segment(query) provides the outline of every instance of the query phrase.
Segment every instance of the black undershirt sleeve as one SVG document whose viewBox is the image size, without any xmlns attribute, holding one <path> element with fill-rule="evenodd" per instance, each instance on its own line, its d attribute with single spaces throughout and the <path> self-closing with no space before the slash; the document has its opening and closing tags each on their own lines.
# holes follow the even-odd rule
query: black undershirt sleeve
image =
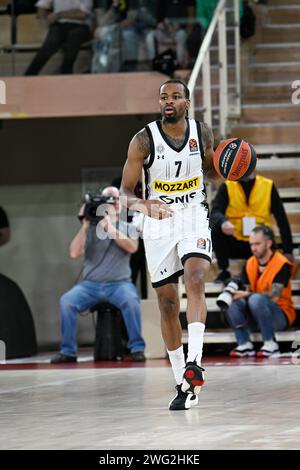
<svg viewBox="0 0 300 470">
<path fill-rule="evenodd" d="M 274 183 L 272 187 L 271 198 L 271 211 L 275 218 L 279 229 L 283 247 L 283 252 L 291 254 L 293 250 L 292 236 L 290 227 L 289 223 L 282 201 L 276 188 Z"/>
<path fill-rule="evenodd" d="M 215 197 L 212 203 L 211 218 L 211 223 L 214 225 L 220 226 L 221 224 L 227 220 L 228 220 L 225 215 L 226 210 L 229 202 L 227 189 L 226 184 L 222 184 L 219 188 Z"/>
</svg>

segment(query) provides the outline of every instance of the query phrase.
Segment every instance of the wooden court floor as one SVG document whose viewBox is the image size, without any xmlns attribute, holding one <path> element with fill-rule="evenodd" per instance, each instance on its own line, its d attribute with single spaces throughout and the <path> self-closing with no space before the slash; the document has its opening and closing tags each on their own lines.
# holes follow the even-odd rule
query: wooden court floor
<svg viewBox="0 0 300 470">
<path fill-rule="evenodd" d="M 174 384 L 171 370 L 166 360 L 149 360 L 144 365 L 130 362 L 116 363 L 95 363 L 87 358 L 77 365 L 55 366 L 48 365 L 48 357 L 40 360 L 10 361 L 0 367 L 0 419 L 2 431 L 0 435 L 0 449 L 112 449 L 116 450 L 149 449 L 300 449 L 300 366 L 290 358 L 261 360 L 232 360 L 208 358 L 204 362 L 207 381 L 201 392 L 198 407 L 189 410 L 172 412 L 168 410 L 168 403 L 174 395 Z"/>
</svg>

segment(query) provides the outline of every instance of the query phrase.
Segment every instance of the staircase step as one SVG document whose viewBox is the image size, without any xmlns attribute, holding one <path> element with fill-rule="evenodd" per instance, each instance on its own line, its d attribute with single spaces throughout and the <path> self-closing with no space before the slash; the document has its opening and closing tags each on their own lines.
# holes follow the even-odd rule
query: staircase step
<svg viewBox="0 0 300 470">
<path fill-rule="evenodd" d="M 259 104 L 251 104 L 243 105 L 242 110 L 242 118 L 244 122 L 248 122 L 271 121 L 299 121 L 300 117 L 300 107 L 289 103 L 271 103 L 273 104 L 266 103 L 263 107 Z"/>
<path fill-rule="evenodd" d="M 264 43 L 281 42 L 281 43 L 288 42 L 295 42 L 299 41 L 300 33 L 300 24 L 285 25 L 279 24 L 269 24 L 264 26 L 262 33 L 262 38 Z"/>
<path fill-rule="evenodd" d="M 267 170 L 261 171 L 260 169 L 259 173 L 266 177 L 270 178 L 273 180 L 277 187 L 282 187 L 280 188 L 287 187 L 285 188 L 296 186 L 294 185 L 299 185 L 300 179 L 300 169 L 295 169 L 297 170 L 292 169 L 294 170 L 281 171 Z M 290 215 L 290 220 L 292 223 L 296 223 L 294 215 Z"/>
<path fill-rule="evenodd" d="M 211 47 L 210 48 L 210 61 L 211 65 L 218 65 L 220 61 L 219 60 L 219 51 L 218 46 L 213 46 Z M 231 45 L 227 44 L 227 49 L 226 47 L 227 53 L 227 64 L 230 65 L 234 65 L 235 63 L 235 49 L 233 45 Z"/>
<path fill-rule="evenodd" d="M 281 81 L 279 82 L 273 81 L 268 83 L 262 82 L 253 82 L 243 85 L 242 89 L 243 103 L 247 104 L 252 103 L 267 103 L 274 102 L 278 103 L 285 102 L 283 103 L 291 102 L 291 96 L 293 91 L 291 87 L 291 81 Z"/>
<path fill-rule="evenodd" d="M 291 122 L 268 122 L 252 124 L 241 123 L 237 126 L 233 128 L 231 134 L 237 137 L 241 137 L 247 140 L 254 145 L 259 144 L 278 144 L 299 143 L 299 130 L 300 122 L 296 121 Z"/>
<path fill-rule="evenodd" d="M 299 5 L 299 0 L 269 0 L 268 3 L 269 6 L 279 6 L 294 5 Z"/>
<path fill-rule="evenodd" d="M 214 298 L 206 297 L 206 301 L 207 311 L 210 312 L 218 311 L 220 310 L 216 303 L 216 298 Z M 187 299 L 184 298 L 180 300 L 180 311 L 182 312 L 186 311 L 187 305 Z M 299 309 L 300 307 L 300 296 L 296 296 L 298 295 L 292 297 L 296 308 Z"/>
<path fill-rule="evenodd" d="M 215 85 L 219 83 L 219 75 L 220 71 L 219 66 L 215 65 L 212 65 L 210 69 L 211 84 Z M 235 83 L 235 67 L 231 64 L 229 64 L 227 73 L 228 79 L 228 83 Z M 201 73 L 197 81 L 197 85 L 201 86 L 202 82 L 202 76 Z"/>
<path fill-rule="evenodd" d="M 287 43 L 258 44 L 255 49 L 254 59 L 256 63 L 265 63 L 272 62 L 270 63 L 285 62 L 295 62 L 299 60 L 300 56 L 300 42 L 289 42 Z M 300 29 L 299 31 L 299 38 L 300 36 Z"/>
<path fill-rule="evenodd" d="M 224 288 L 222 284 L 221 283 L 211 282 L 206 282 L 205 285 L 205 293 L 210 295 L 210 296 L 214 295 L 217 296 L 221 293 Z M 300 280 L 292 280 L 291 282 L 292 288 L 292 292 L 295 293 L 295 292 L 300 290 Z M 186 296 L 185 293 L 185 286 L 183 282 L 182 281 L 179 285 L 179 293 L 180 297 Z M 246 261 L 242 260 L 242 264 Z"/>
<path fill-rule="evenodd" d="M 291 199 L 300 200 L 300 187 L 296 188 L 279 188 L 279 193 L 282 200 Z M 299 209 L 300 211 L 300 207 L 299 205 Z M 284 163 L 283 161 L 282 164 Z"/>
<path fill-rule="evenodd" d="M 178 70 L 174 72 L 174 77 L 179 79 L 185 82 L 186 83 L 188 83 L 191 74 L 191 70 L 187 69 L 183 69 L 185 70 Z M 211 83 L 213 85 L 217 85 L 219 82 L 219 66 L 215 65 L 211 65 L 210 71 Z M 228 69 L 228 82 L 230 83 L 234 83 L 235 79 L 235 68 L 233 65 L 229 64 Z M 202 81 L 202 75 L 201 72 L 197 80 L 196 87 L 196 88 L 201 87 Z"/>
<path fill-rule="evenodd" d="M 294 5 L 288 5 L 284 4 L 283 6 L 271 6 L 267 8 L 269 22 L 275 24 L 291 24 L 300 23 L 300 7 L 299 3 Z"/>
<path fill-rule="evenodd" d="M 284 81 L 291 80 L 291 81 L 298 80 L 300 75 L 300 64 L 299 60 L 294 62 L 267 63 L 251 64 L 249 67 L 249 69 L 253 75 L 253 81 L 264 82 Z"/>
<path fill-rule="evenodd" d="M 229 329 L 217 329 L 213 328 L 210 332 L 209 328 L 205 330 L 204 339 L 204 344 L 219 344 L 236 343 L 236 339 L 235 335 L 233 331 Z M 296 328 L 281 332 L 275 332 L 276 342 L 296 342 L 297 345 L 300 340 L 300 330 L 294 329 Z M 251 340 L 254 342 L 262 342 L 262 338 L 260 333 L 251 333 Z M 182 337 L 182 343 L 187 345 L 188 341 L 188 334 L 187 330 L 183 330 Z M 278 353 L 278 357 L 285 356 L 285 354 L 293 354 L 291 353 Z"/>
<path fill-rule="evenodd" d="M 195 91 L 195 95 L 196 109 L 201 109 L 203 104 L 203 91 L 202 87 L 196 87 Z M 212 85 L 211 90 L 212 106 L 217 107 L 219 103 L 219 85 Z M 228 89 L 230 90 L 228 91 L 233 93 L 235 89 L 233 85 L 229 85 Z"/>
<path fill-rule="evenodd" d="M 273 144 L 269 145 L 260 145 L 256 146 L 257 154 L 261 155 L 274 157 L 272 159 L 268 159 L 260 160 L 260 165 L 265 164 L 269 168 L 277 164 L 279 168 L 282 168 L 283 161 L 285 164 L 291 162 L 290 166 L 294 167 L 300 161 L 299 156 L 300 158 L 300 143 L 296 144 L 278 145 Z M 291 160 L 291 158 L 282 160 L 282 158 L 277 157 L 283 155 L 293 156 L 297 157 Z"/>
<path fill-rule="evenodd" d="M 227 36 L 227 45 L 233 45 L 234 43 L 234 27 L 232 26 L 227 26 L 226 30 Z M 212 38 L 212 46 L 214 46 L 218 45 L 218 31 L 216 30 Z"/>
<path fill-rule="evenodd" d="M 298 106 L 287 103 L 275 103 L 273 104 L 265 103 L 262 108 L 262 103 L 246 104 L 242 106 L 242 114 L 241 118 L 244 123 L 256 123 L 268 121 L 269 122 L 277 122 L 279 121 L 284 122 L 299 121 L 300 117 L 300 110 Z M 214 92 L 212 96 L 213 105 L 212 108 L 212 117 L 219 119 L 218 93 Z M 200 104 L 195 107 L 196 112 L 202 113 L 200 118 L 198 119 L 203 120 L 204 107 Z M 198 93 L 197 96 L 198 100 L 197 103 L 202 103 L 202 93 Z M 234 89 L 235 88 L 231 88 L 233 93 Z"/>
</svg>

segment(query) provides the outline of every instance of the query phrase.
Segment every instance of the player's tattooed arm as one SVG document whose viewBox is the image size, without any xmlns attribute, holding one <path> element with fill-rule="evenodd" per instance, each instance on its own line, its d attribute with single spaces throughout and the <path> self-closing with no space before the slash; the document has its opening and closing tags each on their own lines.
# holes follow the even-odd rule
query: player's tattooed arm
<svg viewBox="0 0 300 470">
<path fill-rule="evenodd" d="M 150 143 L 148 134 L 145 128 L 138 132 L 135 137 L 137 142 L 137 146 L 141 154 L 146 158 L 149 156 L 150 152 Z"/>
<path fill-rule="evenodd" d="M 208 125 L 207 123 L 203 123 L 202 121 L 201 125 L 201 129 L 202 143 L 204 150 L 205 153 L 206 149 L 210 149 L 213 148 L 214 138 L 212 131 Z"/>
<path fill-rule="evenodd" d="M 150 154 L 150 144 L 148 135 L 146 130 L 144 128 L 134 136 L 129 145 L 127 159 L 124 165 L 120 193 L 122 197 L 121 200 L 121 204 L 133 210 L 141 210 L 139 207 L 141 203 L 141 199 L 135 196 L 135 188 L 141 177 L 145 158 Z"/>
</svg>

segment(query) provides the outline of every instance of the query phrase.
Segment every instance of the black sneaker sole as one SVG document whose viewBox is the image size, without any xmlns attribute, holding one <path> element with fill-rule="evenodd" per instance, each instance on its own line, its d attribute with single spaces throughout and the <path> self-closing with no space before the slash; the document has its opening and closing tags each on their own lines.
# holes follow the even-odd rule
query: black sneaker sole
<svg viewBox="0 0 300 470">
<path fill-rule="evenodd" d="M 201 389 L 205 382 L 202 371 L 197 365 L 190 364 L 192 365 L 187 366 L 184 373 L 183 378 L 182 391 L 186 393 L 191 393 L 197 395 L 200 393 Z"/>
</svg>

